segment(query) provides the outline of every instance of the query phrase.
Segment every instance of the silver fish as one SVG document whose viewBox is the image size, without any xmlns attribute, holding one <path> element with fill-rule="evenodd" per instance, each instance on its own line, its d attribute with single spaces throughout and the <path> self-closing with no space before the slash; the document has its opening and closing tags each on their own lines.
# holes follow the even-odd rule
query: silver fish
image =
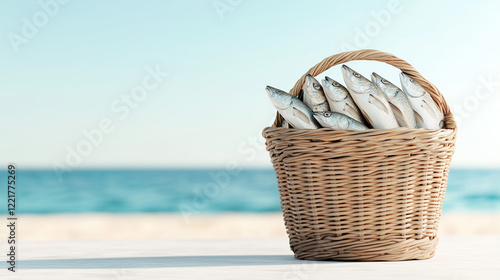
<svg viewBox="0 0 500 280">
<path fill-rule="evenodd" d="M 407 96 L 402 90 L 393 84 L 376 73 L 372 73 L 371 79 L 373 84 L 377 86 L 380 90 L 386 97 L 390 105 L 394 115 L 400 127 L 417 128 L 417 124 L 415 115 L 413 109 Z"/>
<path fill-rule="evenodd" d="M 343 77 L 350 95 L 358 106 L 365 119 L 370 123 L 373 128 L 380 129 L 390 129 L 399 128 L 397 121 L 387 100 L 384 95 L 374 84 L 364 77 L 345 65 L 343 65 L 342 68 Z"/>
<path fill-rule="evenodd" d="M 314 112 L 313 115 L 316 120 L 324 127 L 326 128 L 352 130 L 359 131 L 368 130 L 369 128 L 362 123 L 355 120 L 341 113 L 335 112 L 328 111 L 324 112 Z"/>
<path fill-rule="evenodd" d="M 361 113 L 359 109 L 353 100 L 348 91 L 343 85 L 328 77 L 325 77 L 322 81 L 324 92 L 330 106 L 330 110 L 336 112 L 344 114 L 354 119 L 359 122 L 363 123 L 364 121 Z"/>
<path fill-rule="evenodd" d="M 419 126 L 424 128 L 431 129 L 437 129 L 444 128 L 444 115 L 433 100 L 429 93 L 425 91 L 422 86 L 410 77 L 403 73 L 401 73 L 400 78 L 403 91 L 406 93 L 415 113 L 417 122 Z"/>
<path fill-rule="evenodd" d="M 318 112 L 329 111 L 329 106 L 326 98 L 322 88 L 319 82 L 311 75 L 307 75 L 305 81 L 303 88 L 303 100 L 306 105 L 314 112 Z"/>
<path fill-rule="evenodd" d="M 297 98 L 285 92 L 267 85 L 266 90 L 271 101 L 278 111 L 283 117 L 288 122 L 296 129 L 314 129 L 319 128 L 319 125 L 313 117 L 312 112 L 306 105 Z"/>
</svg>

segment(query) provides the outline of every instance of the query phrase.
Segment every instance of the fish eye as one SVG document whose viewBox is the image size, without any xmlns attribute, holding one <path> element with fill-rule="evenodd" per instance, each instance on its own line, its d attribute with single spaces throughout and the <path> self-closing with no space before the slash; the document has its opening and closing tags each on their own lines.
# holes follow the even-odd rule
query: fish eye
<svg viewBox="0 0 500 280">
<path fill-rule="evenodd" d="M 409 78 L 410 82 L 415 83 L 415 80 L 411 78 Z"/>
<path fill-rule="evenodd" d="M 340 84 L 338 82 L 334 82 L 333 85 L 335 87 L 340 87 Z"/>
<path fill-rule="evenodd" d="M 362 76 L 356 72 L 353 72 L 353 75 L 358 78 L 359 78 Z"/>
<path fill-rule="evenodd" d="M 388 84 L 389 82 L 385 79 L 381 79 L 381 82 L 384 84 Z"/>
<path fill-rule="evenodd" d="M 326 117 L 330 117 L 331 115 L 331 113 L 329 112 L 325 112 L 323 115 Z"/>
<path fill-rule="evenodd" d="M 313 85 L 314 89 L 319 90 L 321 89 L 321 86 L 319 84 L 315 83 Z"/>
</svg>

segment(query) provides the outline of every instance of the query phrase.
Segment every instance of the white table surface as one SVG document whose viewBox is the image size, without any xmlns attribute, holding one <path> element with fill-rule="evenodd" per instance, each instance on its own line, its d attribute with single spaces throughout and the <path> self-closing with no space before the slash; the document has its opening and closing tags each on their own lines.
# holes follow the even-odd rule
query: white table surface
<svg viewBox="0 0 500 280">
<path fill-rule="evenodd" d="M 0 279 L 112 279 L 116 280 L 139 279 L 325 279 L 500 279 L 500 236 L 481 236 L 449 237 L 440 237 L 440 243 L 435 257 L 429 260 L 394 262 L 329 262 L 303 261 L 294 259 L 286 239 L 186 240 L 78 241 L 42 242 L 21 242 L 19 246 L 17 273 L 8 272 L 4 261 L 0 273 Z M 0 247 L 6 252 L 8 244 L 2 243 Z"/>
</svg>

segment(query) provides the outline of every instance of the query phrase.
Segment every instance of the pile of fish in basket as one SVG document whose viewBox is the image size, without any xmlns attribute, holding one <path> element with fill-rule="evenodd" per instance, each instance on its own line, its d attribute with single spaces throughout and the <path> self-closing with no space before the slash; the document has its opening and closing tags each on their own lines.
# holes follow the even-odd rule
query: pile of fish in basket
<svg viewBox="0 0 500 280">
<path fill-rule="evenodd" d="M 444 115 L 433 100 L 429 93 L 425 91 L 421 85 L 404 73 L 400 73 L 401 89 L 374 72 L 371 76 L 371 81 L 345 65 L 342 65 L 342 73 L 346 87 L 327 76 L 322 82 L 323 87 L 312 75 L 307 75 L 301 94 L 297 97 L 275 88 L 268 86 L 266 90 L 271 101 L 283 118 L 282 126 L 287 128 L 304 129 L 310 129 L 325 128 L 361 131 L 372 128 L 377 129 L 393 129 L 401 127 L 435 129 L 444 128 Z"/>
</svg>

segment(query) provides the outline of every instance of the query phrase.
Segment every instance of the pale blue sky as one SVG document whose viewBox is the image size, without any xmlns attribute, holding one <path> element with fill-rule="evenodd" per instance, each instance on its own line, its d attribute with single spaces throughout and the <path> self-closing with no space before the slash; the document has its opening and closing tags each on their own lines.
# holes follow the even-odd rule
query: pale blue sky
<svg viewBox="0 0 500 280">
<path fill-rule="evenodd" d="M 396 13 L 387 7 L 391 1 L 216 1 L 70 1 L 60 7 L 16 52 L 11 42 L 13 36 L 23 36 L 24 18 L 43 20 L 44 10 L 37 1 L 1 1 L 0 7 L 0 108 L 2 113 L 0 154 L 2 163 L 13 161 L 24 167 L 51 167 L 55 161 L 64 164 L 69 151 L 86 139 L 82 131 L 98 128 L 101 120 L 110 119 L 115 127 L 88 155 L 82 156 L 76 167 L 221 167 L 234 160 L 241 166 L 270 167 L 269 157 L 259 141 L 261 130 L 272 123 L 275 112 L 264 91 L 266 84 L 288 91 L 302 74 L 323 58 L 344 50 L 344 46 L 349 45 L 353 48 L 374 48 L 393 53 L 411 63 L 443 92 L 452 108 L 466 107 L 459 131 L 459 138 L 454 166 L 500 167 L 499 123 L 500 88 L 498 84 L 488 92 L 481 85 L 482 78 L 500 81 L 500 40 L 498 36 L 500 1 L 401 1 Z M 125 118 L 110 107 L 143 82 L 148 68 L 157 66 L 169 75 Z M 398 70 L 380 63 L 356 62 L 348 64 L 366 76 L 375 71 L 398 84 Z M 340 68 L 328 70 L 328 75 L 341 80 Z M 359 32 L 368 33 L 366 42 L 354 43 Z M 219 14 L 213 5 L 227 8 L 232 2 L 235 6 Z M 387 14 L 391 17 L 386 21 L 377 20 L 377 15 Z"/>
</svg>

